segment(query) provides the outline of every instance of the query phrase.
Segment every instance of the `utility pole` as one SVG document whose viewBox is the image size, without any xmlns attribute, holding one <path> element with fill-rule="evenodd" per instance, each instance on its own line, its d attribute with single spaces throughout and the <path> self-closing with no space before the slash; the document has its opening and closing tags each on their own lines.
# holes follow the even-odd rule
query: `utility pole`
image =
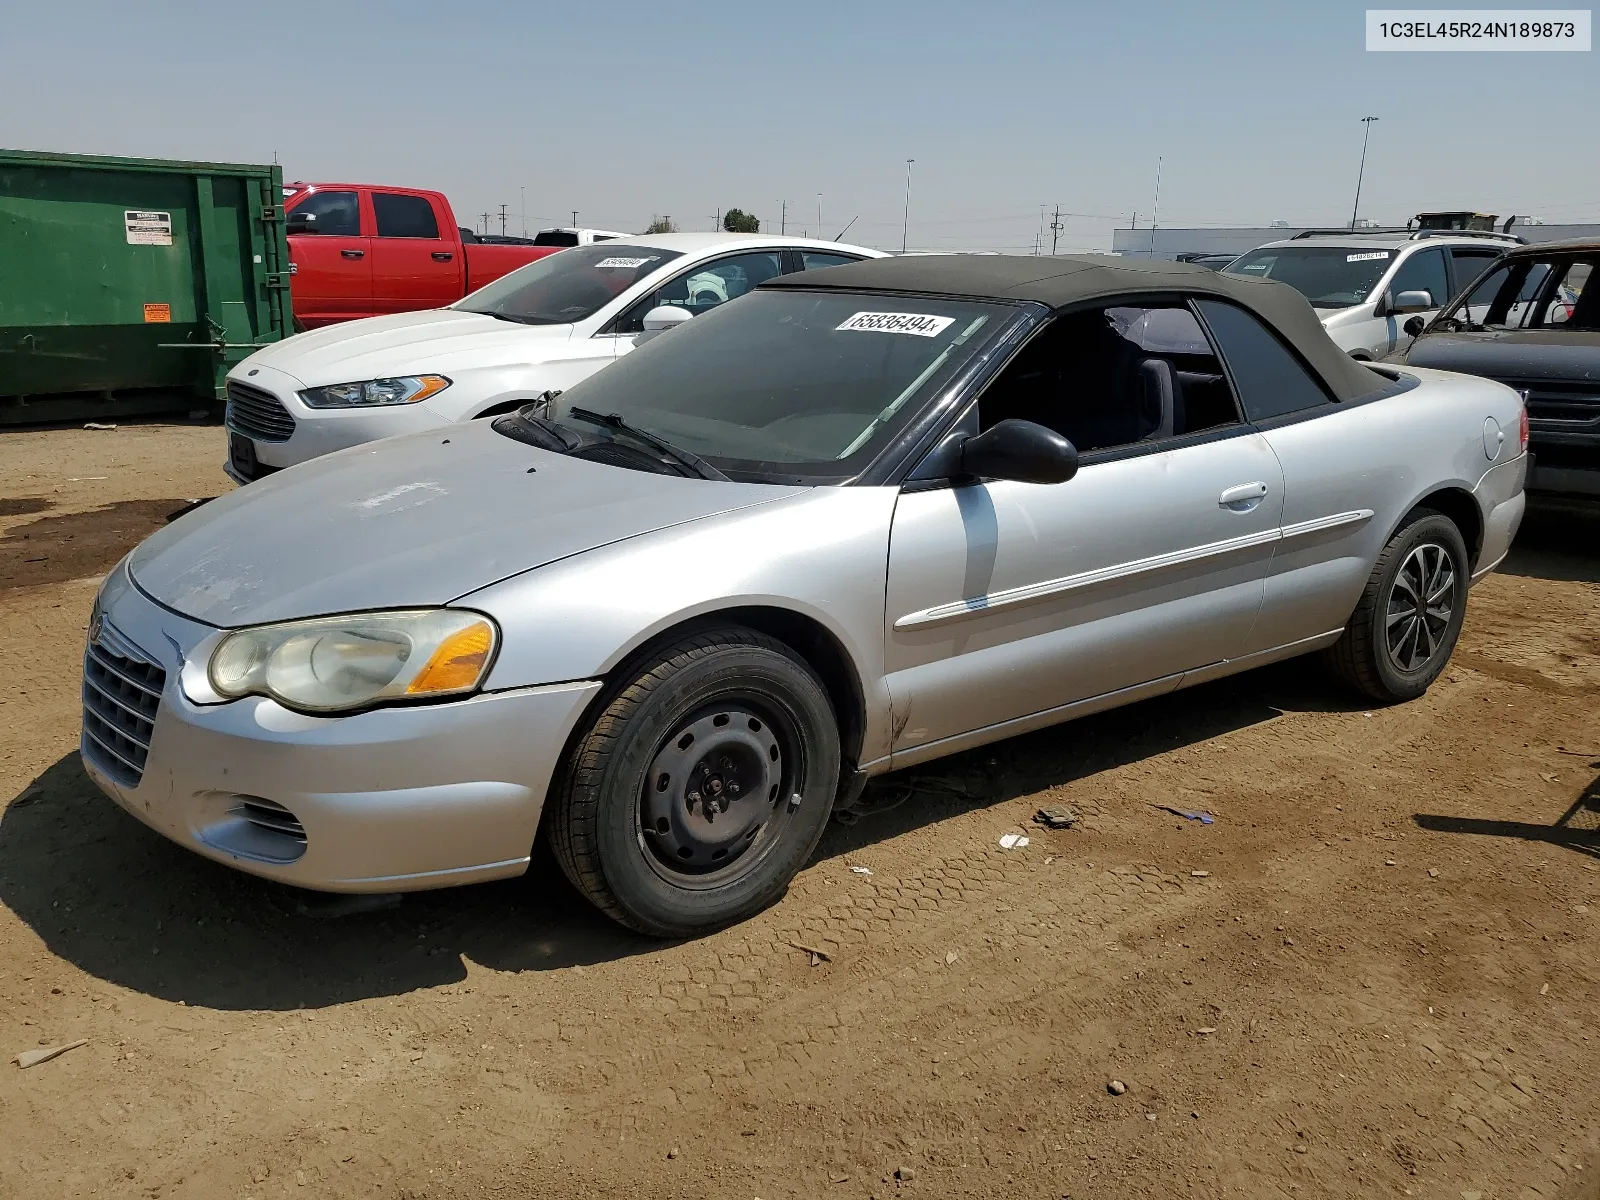
<svg viewBox="0 0 1600 1200">
<path fill-rule="evenodd" d="M 501 234 L 503 238 L 507 233 L 507 213 L 508 205 L 503 203 L 500 206 L 500 221 L 502 228 Z"/>
<path fill-rule="evenodd" d="M 781 202 L 780 231 L 781 236 L 786 234 L 786 200 Z"/>
<path fill-rule="evenodd" d="M 491 213 L 485 212 L 480 215 L 483 225 L 482 234 L 487 235 L 489 231 L 489 225 L 491 217 Z"/>
<path fill-rule="evenodd" d="M 578 224 L 578 210 L 570 210 L 572 218 L 572 227 L 576 228 Z"/>
<path fill-rule="evenodd" d="M 1364 165 L 1370 132 L 1370 124 L 1380 119 L 1375 116 L 1366 116 L 1361 119 L 1364 126 L 1363 147 L 1358 175 L 1358 180 L 1350 225 L 1350 229 L 1354 229 L 1356 224 L 1360 195 L 1364 173 Z"/>
<path fill-rule="evenodd" d="M 902 246 L 902 254 L 906 253 L 909 218 L 909 198 L 911 186 L 912 166 L 916 160 L 909 158 L 906 160 L 907 170 L 903 223 Z"/>
<path fill-rule="evenodd" d="M 822 218 L 822 195 L 819 191 L 817 194 L 817 213 L 818 217 L 817 230 L 817 236 L 820 240 L 823 236 L 822 231 L 823 227 Z"/>
<path fill-rule="evenodd" d="M 1059 233 L 1065 228 L 1060 219 L 1059 203 L 1055 208 L 1053 219 L 1050 228 L 1052 231 L 1052 246 L 1051 255 L 1056 256 Z"/>
<path fill-rule="evenodd" d="M 1046 205 L 1041 203 L 1038 229 L 1036 235 L 1034 252 L 1035 256 L 1039 255 L 1042 249 L 1042 238 L 1045 226 L 1045 213 Z"/>
<path fill-rule="evenodd" d="M 526 210 L 526 186 L 520 186 L 521 198 L 521 236 L 527 237 Z"/>
<path fill-rule="evenodd" d="M 714 221 L 713 232 L 722 230 L 722 215 L 719 207 L 714 217 Z"/>
<path fill-rule="evenodd" d="M 1158 157 L 1152 222 L 1151 231 L 1149 257 L 1153 258 L 1154 254 L 1159 215 L 1159 197 L 1163 158 Z"/>
</svg>

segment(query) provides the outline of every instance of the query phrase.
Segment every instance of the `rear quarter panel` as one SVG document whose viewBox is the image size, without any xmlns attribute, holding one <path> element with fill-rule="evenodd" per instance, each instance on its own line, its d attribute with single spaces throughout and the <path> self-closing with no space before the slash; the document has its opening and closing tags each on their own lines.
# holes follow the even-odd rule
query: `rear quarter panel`
<svg viewBox="0 0 1600 1200">
<path fill-rule="evenodd" d="M 1435 492 L 1450 489 L 1478 505 L 1480 523 L 1487 524 L 1486 498 L 1474 494 L 1490 468 L 1519 458 L 1520 398 L 1510 389 L 1487 380 L 1408 367 L 1404 373 L 1420 380 L 1417 387 L 1384 399 L 1331 408 L 1322 415 L 1262 430 L 1284 466 L 1285 481 L 1284 529 L 1342 514 L 1371 514 L 1322 532 L 1281 542 L 1269 569 L 1261 615 L 1249 647 L 1256 652 L 1343 628 L 1352 613 L 1379 553 L 1414 506 Z M 1485 437 L 1486 421 L 1501 438 Z"/>
</svg>

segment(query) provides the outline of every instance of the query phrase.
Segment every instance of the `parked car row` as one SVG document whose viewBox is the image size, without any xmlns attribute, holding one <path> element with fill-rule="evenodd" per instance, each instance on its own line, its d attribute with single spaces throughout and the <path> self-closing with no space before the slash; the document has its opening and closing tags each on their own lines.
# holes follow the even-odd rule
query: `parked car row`
<svg viewBox="0 0 1600 1200">
<path fill-rule="evenodd" d="M 1318 653 L 1338 677 L 1376 703 L 1420 696 L 1447 664 L 1465 616 L 1467 589 L 1502 559 L 1522 518 L 1528 428 L 1523 400 L 1503 383 L 1419 367 L 1359 363 L 1334 342 L 1302 294 L 1271 278 L 1127 259 L 905 256 L 792 239 L 672 235 L 563 249 L 438 312 L 387 316 L 300 336 L 248 359 L 231 379 L 230 430 L 251 448 L 238 474 L 299 462 L 180 517 L 117 566 L 96 598 L 85 665 L 82 759 L 98 786 L 140 820 L 201 855 L 290 885 L 356 893 L 442 887 L 523 873 L 540 835 L 579 891 L 621 923 L 658 936 L 689 936 L 744 918 L 774 900 L 870 776 L 1287 657 Z M 1502 298 L 1528 290 L 1519 273 L 1455 318 L 1490 330 L 1510 320 Z M 1586 278 L 1565 323 L 1588 321 Z M 406 426 L 416 432 L 325 454 Z"/>
</svg>

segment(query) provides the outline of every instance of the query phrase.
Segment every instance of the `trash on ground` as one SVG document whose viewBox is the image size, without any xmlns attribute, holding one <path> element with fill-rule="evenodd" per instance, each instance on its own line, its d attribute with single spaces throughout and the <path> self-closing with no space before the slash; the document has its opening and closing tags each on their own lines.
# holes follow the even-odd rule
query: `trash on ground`
<svg viewBox="0 0 1600 1200">
<path fill-rule="evenodd" d="M 1063 806 L 1051 806 L 1038 809 L 1033 818 L 1034 822 L 1045 826 L 1051 829 L 1069 829 L 1076 824 L 1079 818 L 1073 811 Z"/>
<path fill-rule="evenodd" d="M 111 423 L 87 422 L 83 428 L 87 430 L 113 431 L 118 428 L 117 424 Z"/>
<path fill-rule="evenodd" d="M 1556 774 L 1549 772 L 1539 772 L 1540 778 L 1546 782 L 1553 783 L 1558 781 L 1558 777 Z"/>
<path fill-rule="evenodd" d="M 1200 870 L 1194 870 L 1190 872 L 1190 878 L 1208 878 L 1210 875 L 1210 871 Z"/>
<path fill-rule="evenodd" d="M 944 960 L 946 965 L 952 965 L 959 959 L 959 951 L 952 950 L 945 953 Z"/>
<path fill-rule="evenodd" d="M 1201 1027 L 1196 1030 L 1197 1035 L 1208 1035 L 1217 1032 L 1217 1027 Z"/>
<path fill-rule="evenodd" d="M 1111 1079 L 1106 1086 L 1108 1091 L 1111 1095 L 1118 1096 L 1124 1095 L 1127 1091 L 1127 1086 L 1123 1081 L 1116 1079 Z"/>
<path fill-rule="evenodd" d="M 1546 982 L 1540 987 L 1539 994 L 1542 996 L 1548 994 L 1550 986 L 1548 982 Z"/>
<path fill-rule="evenodd" d="M 798 942 L 792 941 L 788 944 L 795 948 L 810 955 L 810 965 L 815 966 L 822 962 L 831 962 L 832 958 L 830 952 Z"/>
<path fill-rule="evenodd" d="M 1180 809 L 1174 806 L 1153 802 L 1146 802 L 1150 806 L 1191 821 L 1198 821 L 1205 825 L 1211 825 L 1214 821 L 1214 817 L 1211 813 L 1204 811 L 1190 811 Z"/>
<path fill-rule="evenodd" d="M 873 872 L 870 868 L 860 865 L 853 865 L 849 867 L 851 873 L 863 876 L 872 876 Z"/>
<path fill-rule="evenodd" d="M 1025 848 L 1030 844 L 1030 840 L 1027 836 L 1016 833 L 1007 833 L 1000 837 L 999 844 L 1002 849 L 1008 850 Z"/>
<path fill-rule="evenodd" d="M 909 1166 L 902 1166 L 897 1168 L 894 1173 L 897 1180 L 904 1182 L 910 1182 L 914 1177 L 915 1173 L 913 1168 Z"/>
<path fill-rule="evenodd" d="M 47 1062 L 72 1050 L 88 1044 L 89 1039 L 85 1038 L 50 1047 L 40 1048 L 21 1052 L 13 1057 L 13 1061 L 21 1068 L 27 1068 Z"/>
</svg>

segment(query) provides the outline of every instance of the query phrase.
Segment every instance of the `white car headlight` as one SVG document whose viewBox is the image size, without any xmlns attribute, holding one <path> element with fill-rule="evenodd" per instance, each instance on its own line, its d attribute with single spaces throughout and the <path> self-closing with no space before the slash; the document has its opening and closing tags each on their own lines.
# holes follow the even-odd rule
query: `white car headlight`
<svg viewBox="0 0 1600 1200">
<path fill-rule="evenodd" d="M 292 709 L 322 713 L 341 712 L 388 701 L 460 695 L 479 688 L 497 649 L 498 631 L 493 621 L 481 614 L 463 610 L 439 609 L 351 615 L 282 623 L 235 631 L 216 644 L 207 673 L 217 694 L 232 699 L 254 694 L 269 697 Z"/>
<path fill-rule="evenodd" d="M 310 388 L 299 393 L 300 398 L 311 408 L 340 408 L 400 405 L 417 403 L 441 392 L 452 383 L 448 378 L 436 374 L 406 377 L 384 378 Z"/>
</svg>

